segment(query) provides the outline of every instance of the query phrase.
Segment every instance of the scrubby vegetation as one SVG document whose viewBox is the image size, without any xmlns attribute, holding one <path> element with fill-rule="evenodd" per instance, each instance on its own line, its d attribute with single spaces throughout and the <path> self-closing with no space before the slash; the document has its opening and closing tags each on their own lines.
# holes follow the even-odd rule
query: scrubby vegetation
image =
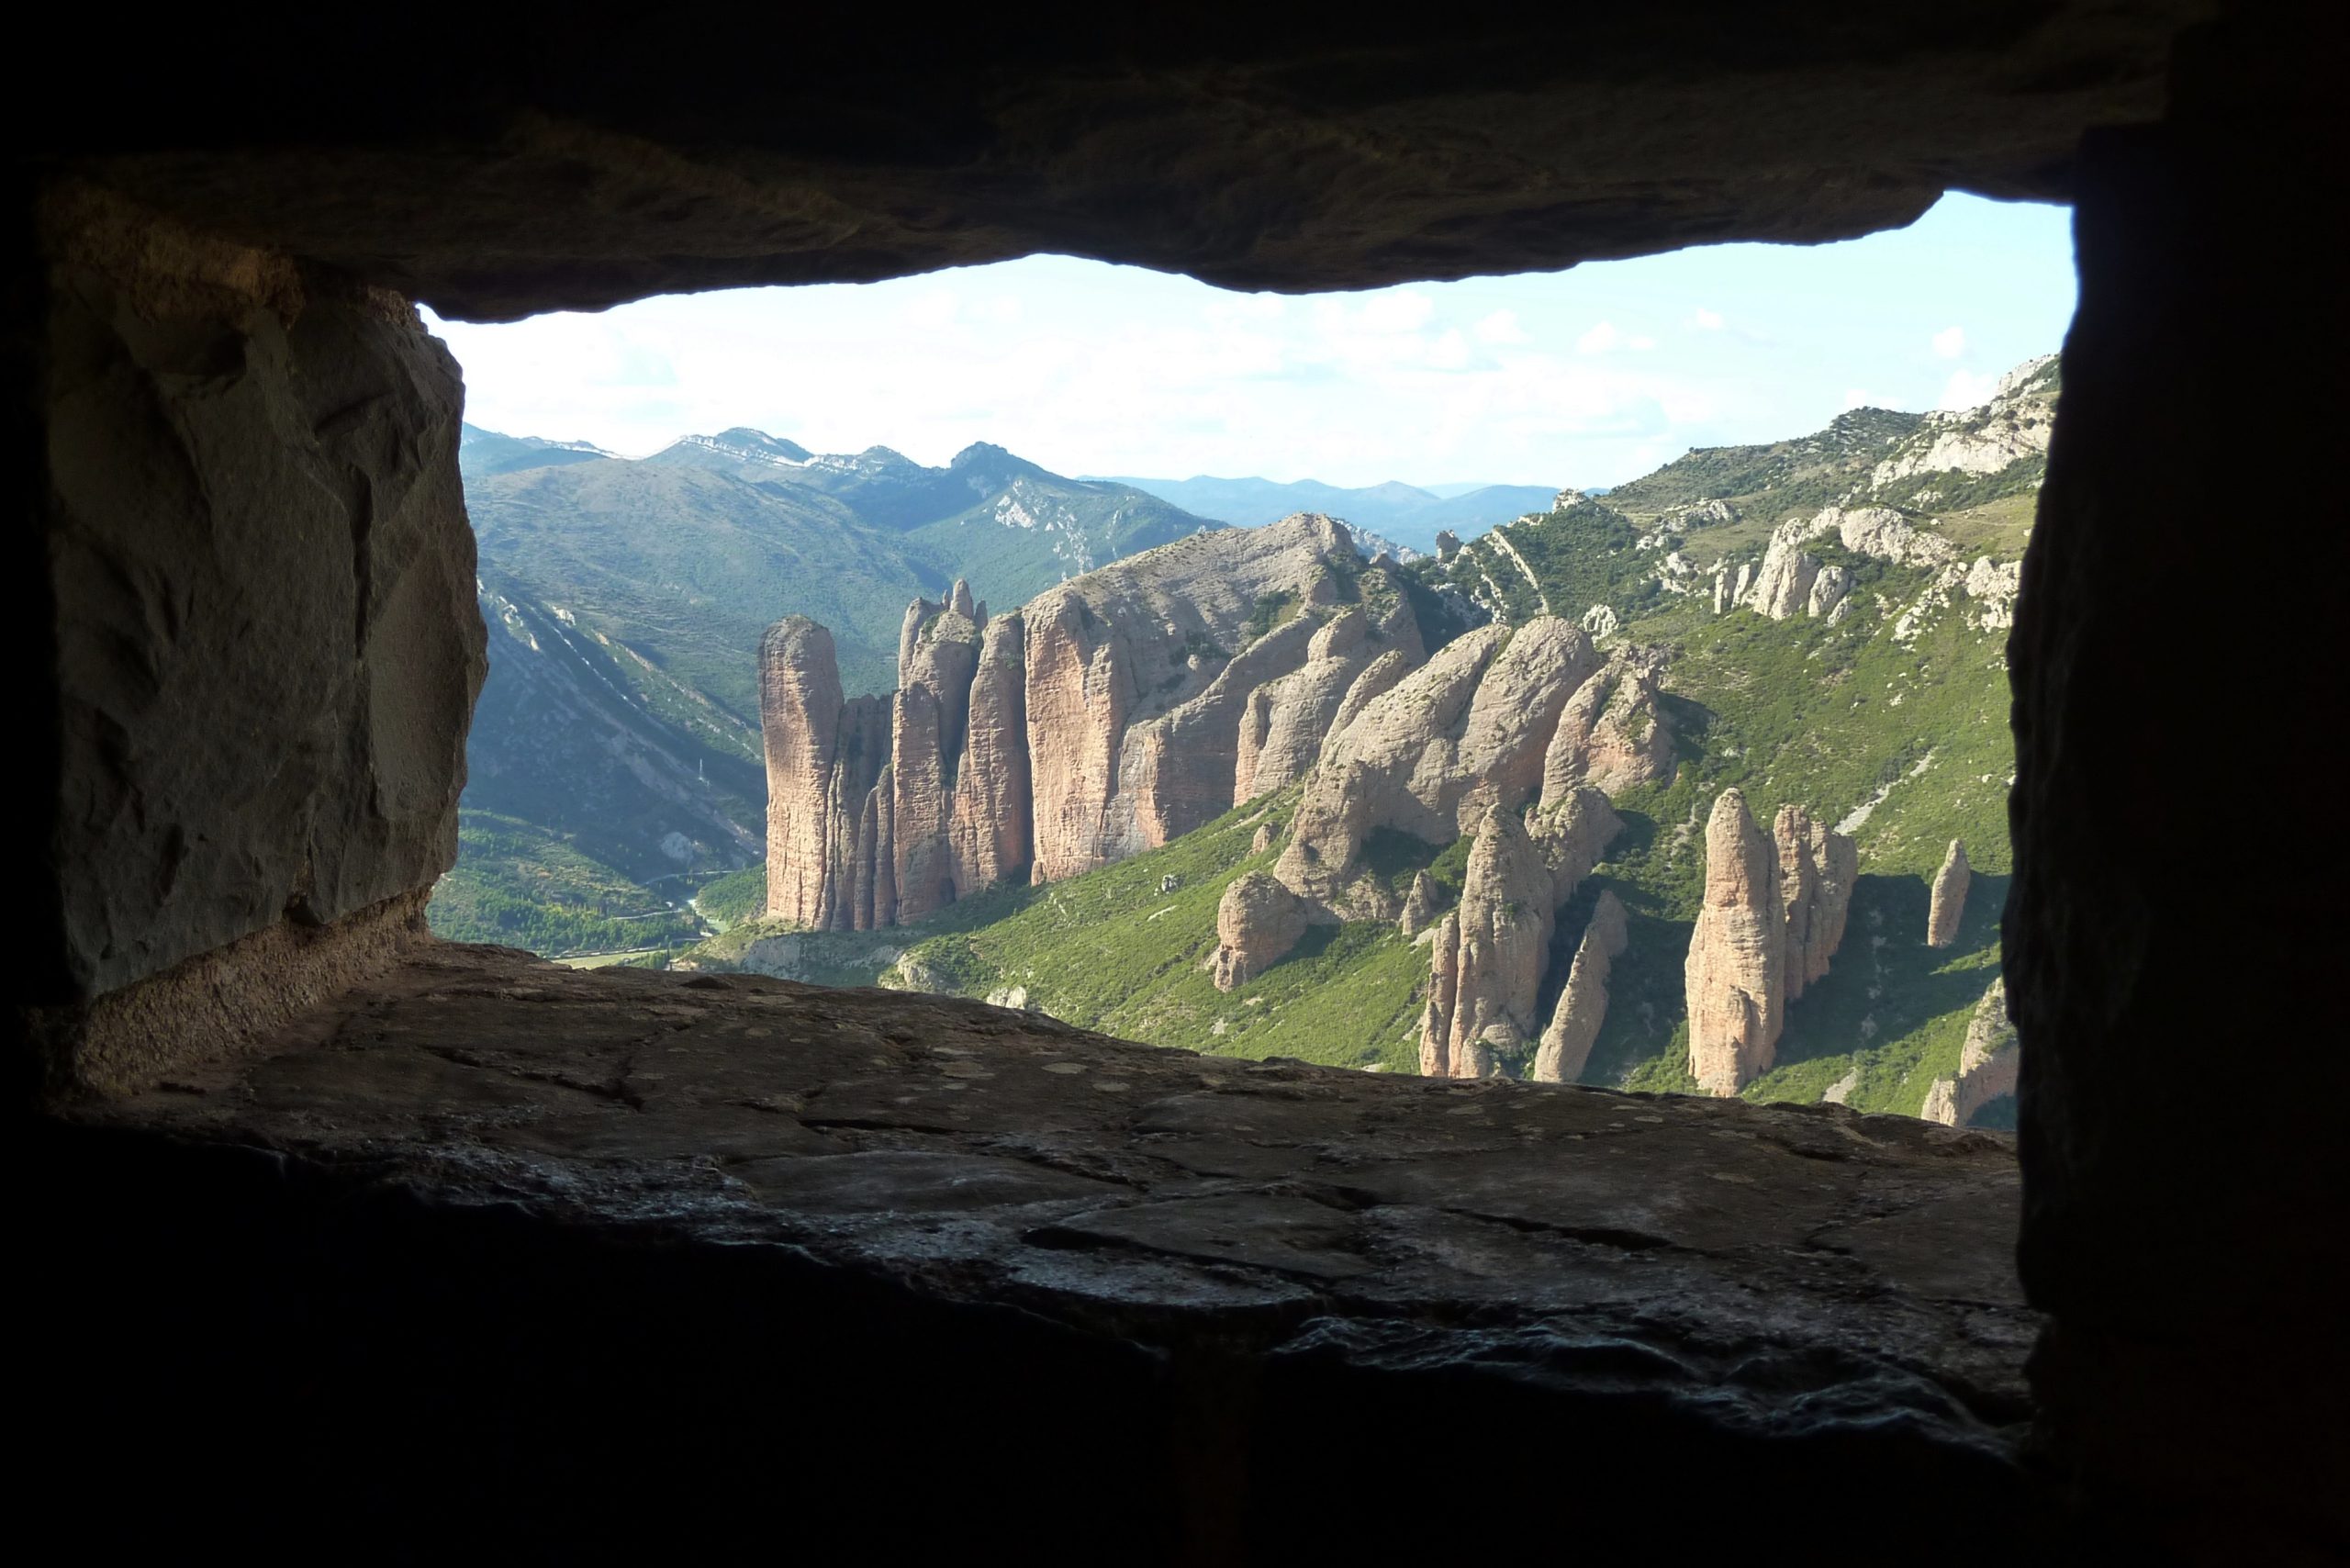
<svg viewBox="0 0 2350 1568">
<path fill-rule="evenodd" d="M 701 935 L 698 922 L 658 894 L 582 852 L 548 829 L 491 813 L 469 811 L 460 813 L 460 863 L 436 885 L 427 913 L 431 930 L 446 938 L 522 947 L 552 958 L 688 946 Z"/>
<path fill-rule="evenodd" d="M 704 886 L 695 896 L 695 904 L 704 919 L 723 931 L 757 917 L 764 909 L 767 893 L 766 869 L 763 865 L 722 875 Z"/>
</svg>

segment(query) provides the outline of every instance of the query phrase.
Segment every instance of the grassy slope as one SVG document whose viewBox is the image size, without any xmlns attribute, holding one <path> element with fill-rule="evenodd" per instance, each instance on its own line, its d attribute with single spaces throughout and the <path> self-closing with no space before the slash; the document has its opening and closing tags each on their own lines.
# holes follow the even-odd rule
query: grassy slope
<svg viewBox="0 0 2350 1568">
<path fill-rule="evenodd" d="M 1390 925 L 1364 923 L 1313 930 L 1291 958 L 1228 995 L 1215 991 L 1203 966 L 1215 946 L 1215 912 L 1225 888 L 1244 871 L 1269 868 L 1278 851 L 1250 852 L 1260 822 L 1284 820 L 1294 793 L 1246 806 L 1159 849 L 1045 888 L 1012 887 L 952 906 L 918 927 L 878 935 L 907 946 L 906 964 L 928 988 L 977 997 L 1016 985 L 1027 989 L 1030 1003 L 1067 1022 L 1154 1043 L 1252 1058 L 1283 1055 L 1348 1066 L 1416 1071 L 1418 994 L 1428 961 Z M 905 983 L 879 955 L 876 934 L 797 934 L 792 973 L 800 978 L 836 984 Z M 697 947 L 695 959 L 720 967 L 739 960 L 751 943 L 781 929 L 755 922 Z M 1171 874 L 1180 885 L 1162 895 L 1159 883 Z"/>
<path fill-rule="evenodd" d="M 1618 804 L 1628 828 L 1561 921 L 1572 936 L 1602 888 L 1614 888 L 1632 913 L 1631 947 L 1615 967 L 1610 1010 L 1585 1080 L 1658 1091 L 1688 1091 L 1683 963 L 1703 888 L 1703 815 L 1720 789 L 1737 784 L 1763 821 L 1787 801 L 1835 821 L 1892 782 L 1884 800 L 1854 832 L 1863 860 L 1845 941 L 1830 974 L 1791 1009 L 1776 1068 L 1747 1091 L 1748 1098 L 1817 1101 L 1830 1083 L 1856 1072 L 1849 1104 L 1915 1114 L 1933 1077 L 1954 1070 L 1969 1013 L 1997 972 L 1998 923 L 2009 866 L 2004 784 L 2011 769 L 2000 633 L 1972 631 L 1953 609 L 1907 649 L 1891 640 L 1889 624 L 1920 576 L 1885 571 L 1865 592 L 1880 599 L 1836 627 L 1801 619 L 1779 622 L 1677 599 L 1630 627 L 1632 636 L 1680 648 L 1666 682 L 1683 760 L 1673 783 L 1630 792 Z M 1242 870 L 1269 868 L 1277 852 L 1249 853 L 1259 808 L 1247 808 L 1156 851 L 1048 888 L 1002 890 L 901 934 L 927 987 L 976 996 L 1016 983 L 1055 1017 L 1155 1043 L 1241 1056 L 1288 1055 L 1337 1064 L 1416 1070 L 1416 1025 L 1427 955 L 1385 925 L 1355 924 L 1315 933 L 1297 954 L 1226 998 L 1204 975 L 1222 889 Z M 1940 954 L 1923 946 L 1929 883 L 1950 837 L 1964 836 L 1976 871 L 1959 942 Z M 824 944 L 872 945 L 859 936 L 810 939 L 804 978 L 871 984 L 882 965 L 823 964 Z M 1462 845 L 1438 855 L 1387 846 L 1401 878 L 1423 863 L 1457 884 Z M 1278 823 L 1290 801 L 1259 803 Z M 1171 872 L 1181 885 L 1162 896 L 1158 883 Z"/>
<path fill-rule="evenodd" d="M 655 893 L 543 827 L 493 813 L 467 810 L 460 814 L 460 863 L 436 885 L 427 913 L 432 931 L 450 939 L 520 946 L 553 957 L 690 944 L 700 935 L 694 922 Z"/>
</svg>

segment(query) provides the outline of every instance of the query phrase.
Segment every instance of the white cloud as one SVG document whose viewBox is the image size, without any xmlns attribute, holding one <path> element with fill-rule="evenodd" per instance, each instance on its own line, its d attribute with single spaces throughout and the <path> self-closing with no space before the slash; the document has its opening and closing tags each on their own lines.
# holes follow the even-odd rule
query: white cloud
<svg viewBox="0 0 2350 1568">
<path fill-rule="evenodd" d="M 1516 310 L 1505 308 L 1494 311 L 1480 319 L 1473 328 L 1474 336 L 1483 342 L 1498 345 L 1521 345 L 1532 342 L 1532 336 L 1525 330 Z"/>
<path fill-rule="evenodd" d="M 1974 408 L 1988 401 L 1997 390 L 1998 376 L 1990 373 L 1976 373 L 1961 369 L 1953 372 L 1946 385 L 1938 408 L 1946 410 L 1957 410 Z"/>
<path fill-rule="evenodd" d="M 1416 331 L 1431 319 L 1435 308 L 1433 300 L 1424 294 L 1405 291 L 1374 295 L 1366 300 L 1355 316 L 1364 330 L 1376 332 L 1395 333 Z"/>
<path fill-rule="evenodd" d="M 547 316 L 498 328 L 437 323 L 465 368 L 468 420 L 490 429 L 586 441 L 638 455 L 684 434 L 749 424 L 831 453 L 883 443 L 935 465 L 972 441 L 996 442 L 1061 473 L 1259 475 L 1352 484 L 1451 478 L 1582 486 L 1623 482 L 1689 447 L 1774 440 L 1818 427 L 1844 403 L 1918 408 L 1935 385 L 1912 381 L 1940 321 L 1966 321 L 1963 354 L 1931 362 L 1953 385 L 1944 401 L 1979 402 L 1992 384 L 1962 369 L 2052 346 L 2071 302 L 2068 239 L 2062 215 L 1953 196 L 1968 244 L 1990 223 L 2031 232 L 2001 252 L 2015 267 L 1958 269 L 1914 231 L 1812 250 L 1727 246 L 1549 274 L 1321 296 L 1224 293 L 1183 277 L 1049 256 L 886 282 L 651 298 L 599 314 Z"/>
<path fill-rule="evenodd" d="M 1858 387 L 1849 387 L 1842 394 L 1842 410 L 1866 407 L 1883 408 L 1889 406 L 1888 400 L 1865 388 Z"/>
<path fill-rule="evenodd" d="M 1932 335 L 1931 342 L 1932 350 L 1936 356 L 1945 359 L 1957 359 L 1964 353 L 1966 346 L 1966 336 L 1962 327 L 1953 325 Z"/>
</svg>

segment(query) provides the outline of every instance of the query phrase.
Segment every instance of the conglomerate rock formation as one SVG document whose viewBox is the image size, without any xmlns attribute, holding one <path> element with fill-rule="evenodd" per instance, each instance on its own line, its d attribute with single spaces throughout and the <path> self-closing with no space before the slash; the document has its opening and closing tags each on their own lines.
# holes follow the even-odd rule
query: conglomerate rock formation
<svg viewBox="0 0 2350 1568">
<path fill-rule="evenodd" d="M 1706 831 L 1707 876 L 1704 898 L 1685 963 L 1691 1073 L 1704 1089 L 1718 1097 L 1733 1093 L 1769 1066 L 1783 1026 L 1785 1000 L 1787 935 L 1778 860 L 1773 843 L 1756 825 L 1740 790 L 1724 790 L 1711 810 Z"/>
<path fill-rule="evenodd" d="M 1781 889 L 1787 931 L 1785 997 L 1790 1003 L 1801 997 L 1807 986 L 1824 977 L 1843 938 L 1850 905 L 1858 878 L 1858 851 L 1854 839 L 1814 821 L 1801 806 L 1783 804 L 1774 824 L 1774 838 L 1781 869 Z"/>
<path fill-rule="evenodd" d="M 1707 825 L 1707 889 L 1685 962 L 1690 1071 L 1705 1090 L 1718 1096 L 1734 1094 L 1772 1065 L 1789 1004 L 1825 974 L 1842 939 L 1858 870 L 1857 846 L 1850 837 L 1818 824 L 1802 806 L 1784 805 L 1767 835 L 1755 824 L 1741 791 L 1731 788 L 1717 798 Z"/>
<path fill-rule="evenodd" d="M 1994 980 L 1969 1021 L 1956 1076 L 1938 1078 L 1930 1087 L 1920 1116 L 1948 1126 L 1966 1126 L 1992 1100 L 2015 1093 L 2020 1078 L 2021 1056 L 2019 1036 L 2008 1014 L 2004 978 Z"/>
<path fill-rule="evenodd" d="M 1538 1081 L 1570 1082 L 1580 1077 L 1604 1022 L 1609 1000 L 1607 982 L 1613 961 L 1622 955 L 1629 941 L 1626 909 L 1612 889 L 1602 891 L 1572 959 L 1569 979 L 1542 1036 L 1530 1076 Z"/>
<path fill-rule="evenodd" d="M 1622 824 L 1603 794 L 1586 786 L 1555 807 L 1526 814 L 1496 804 L 1487 808 L 1471 849 L 1460 902 L 1438 926 L 1433 939 L 1429 991 L 1423 1014 L 1420 1058 L 1424 1076 L 1479 1078 L 1496 1076 L 1504 1060 L 1522 1054 L 1540 1024 L 1536 1011 L 1557 911 L 1599 858 Z"/>
<path fill-rule="evenodd" d="M 1424 656 L 1420 629 L 1393 568 L 1362 563 L 1343 523 L 1301 513 L 1270 528 L 1204 532 L 1063 583 L 1012 614 L 990 618 L 960 582 L 946 602 L 914 601 L 901 628 L 899 688 L 892 697 L 844 699 L 830 633 L 801 617 L 787 618 L 762 641 L 761 690 L 768 769 L 769 916 L 814 929 L 871 929 L 909 922 L 1007 879 L 1053 880 L 1120 859 L 1202 826 L 1240 801 L 1288 782 L 1312 762 L 1322 729 L 1364 685 L 1375 696 Z"/>
<path fill-rule="evenodd" d="M 1310 924 L 1310 913 L 1305 903 L 1267 873 L 1251 870 L 1230 883 L 1220 901 L 1217 920 L 1218 947 L 1211 961 L 1214 982 L 1219 991 L 1229 991 L 1288 955 Z"/>
<path fill-rule="evenodd" d="M 2343 1058 L 2308 1021 L 2329 1015 L 2322 933 L 2343 850 L 2323 835 L 2307 856 L 2244 857 L 2232 919 L 2181 921 L 2175 863 L 2144 852 L 2203 805 L 2209 780 L 2177 766 L 2181 712 L 2279 734 L 2339 703 L 2338 648 L 2322 615 L 2264 627 L 2262 680 L 2148 609 L 2209 593 L 2212 522 L 2243 508 L 2248 454 L 2322 452 L 2338 440 L 2333 356 L 2312 351 L 2297 304 L 2337 293 L 2335 17 L 2324 6 L 1962 0 L 1934 6 L 1678 5 L 1242 27 L 1146 13 L 1089 33 L 967 17 L 911 30 L 873 7 L 810 17 L 779 73 L 774 50 L 705 27 L 609 31 L 542 7 L 469 16 L 462 44 L 389 58 L 382 15 L 314 8 L 298 27 L 227 28 L 199 7 L 122 26 L 101 8 L 62 10 L 17 96 L 19 569 L 6 575 L 41 799 L 19 999 L 54 1025 L 30 1047 L 50 1081 L 118 1089 L 168 1079 L 97 1137 L 33 1128 L 53 1179 L 36 1203 L 35 1493 L 93 1530 L 133 1512 L 181 1529 L 189 1507 L 121 1510 L 124 1488 L 175 1487 L 200 1506 L 263 1473 L 431 1540 L 386 1500 L 431 1506 L 448 1477 L 522 1462 L 535 1523 L 608 1549 L 614 1528 L 737 1506 L 767 1477 L 851 1485 L 893 1432 L 780 1448 L 775 1397 L 729 1402 L 777 1337 L 847 1348 L 835 1387 L 894 1415 L 875 1379 L 982 1422 L 948 1451 L 1012 1451 L 988 1485 L 933 1512 L 963 1530 L 1035 1475 L 1066 1473 L 1005 1437 L 1000 1390 L 956 1372 L 1032 1362 L 1003 1351 L 1007 1296 L 1131 1320 L 1132 1288 L 1173 1257 L 1185 1331 L 1118 1393 L 1245 1389 L 1264 1416 L 1201 1421 L 1197 1400 L 1102 1443 L 1118 1403 L 1069 1399 L 1070 1366 L 1017 1431 L 1121 1460 L 1045 1512 L 1163 1539 L 1181 1498 L 1251 1537 L 1225 1557 L 1469 1551 L 1457 1497 L 1336 1511 L 1363 1446 L 1315 1443 L 1353 1417 L 1395 1412 L 1369 1450 L 1442 1429 L 1488 1430 L 1497 1353 L 1578 1462 L 1634 1451 L 1595 1491 L 1649 1536 L 1674 1506 L 1710 1555 L 1735 1554 L 1751 1522 L 1689 1507 L 1680 1454 L 1795 1496 L 1830 1473 L 1873 1529 L 1945 1561 L 2089 1558 L 2038 1522 L 2074 1508 L 2143 1560 L 2329 1561 L 2349 1532 L 2339 1439 Z M 1669 1142 L 1606 1095 L 1428 1088 L 1358 1075 L 1301 1118 L 1294 1069 L 1090 1058 L 1142 1096 L 1018 1070 L 1069 1043 L 1009 1044 L 976 1019 L 944 1031 L 901 999 L 851 999 L 828 1034 L 745 1017 L 706 1025 L 725 1073 L 641 1072 L 649 1041 L 693 1059 L 687 990 L 613 1002 L 666 977 L 483 975 L 461 996 L 347 992 L 313 1035 L 209 1093 L 185 1091 L 215 1039 L 142 1029 L 142 1055 L 105 1070 L 106 1020 L 164 1023 L 199 984 L 252 1040 L 289 1014 L 282 939 L 315 956 L 372 928 L 448 865 L 466 705 L 481 669 L 450 430 L 459 394 L 407 303 L 511 318 L 726 284 L 862 280 L 1047 250 L 1172 269 L 1245 286 L 1322 289 L 1516 270 L 1737 240 L 1817 241 L 1899 225 L 1948 190 L 2074 201 L 2080 304 L 2065 344 L 2068 388 L 2013 607 L 2016 848 L 2003 962 L 2031 1045 L 2021 1093 L 2020 1233 L 1998 1142 L 1945 1130 L 1658 1103 Z M 1170 1146 L 1287 1181 L 1235 1232 L 1219 1190 L 1170 1190 L 1138 1220 L 1129 1184 L 1045 1231 L 1021 1182 L 972 1226 L 972 1183 L 857 1176 L 913 1139 L 1165 1183 Z M 1973 1492 L 1944 1513 L 2020 1539 L 1922 1530 L 1916 1433 L 1973 1423 L 1937 1447 L 1963 1478 L 2027 1417 L 2064 1498 Z M 674 1117 L 742 1103 L 745 1068 L 771 1076 L 835 1044 L 842 1072 L 755 1086 L 751 1146 L 726 1175 Z M 812 1277 L 750 1272 L 735 1182 L 797 1197 Z M 2048 1315 L 2030 1397 L 1974 1364 L 1988 1326 L 2014 1353 L 2029 1332 L 2010 1283 L 1951 1266 L 2015 1244 L 2031 1305 Z M 840 1255 L 902 1297 L 945 1282 L 972 1308 L 879 1339 L 833 1338 L 877 1294 L 852 1299 Z M 690 1474 L 631 1473 L 640 1508 L 612 1510 L 598 1441 L 610 1430 L 693 1428 Z M 2286 1054 L 2292 1092 L 2230 1095 L 2215 1117 L 2213 1043 L 2258 1038 Z M 583 1185 L 578 1165 L 508 1161 L 491 1138 L 654 1151 Z M 345 1410 L 484 1413 L 419 1439 L 369 1419 L 317 1419 L 323 1386 L 364 1390 Z M 858 1079 L 912 1038 L 953 1042 L 921 1092 Z M 693 1345 L 700 1401 L 644 1395 L 677 1358 L 612 1356 L 622 1340 Z M 1154 1141 L 1109 1158 L 1039 1137 L 1074 1114 Z M 175 229 L 223 249 L 151 285 L 83 265 L 184 255 Z M 786 1175 L 771 1157 L 802 1134 L 890 1142 Z M 2322 820 L 2324 769 L 2279 769 L 2278 820 Z M 1301 1352 L 1185 1375 L 1225 1353 L 1239 1321 Z M 371 1065 L 406 1009 L 442 1007 L 428 1038 Z M 265 1119 L 199 1157 L 173 1124 Z M 1645 1411 L 1699 1409 L 1696 1445 L 1656 1440 Z M 1449 1269 L 1444 1311 L 1400 1323 L 1393 1305 Z M 259 1445 L 221 1440 L 219 1390 L 257 1416 Z M 1477 1119 L 1398 1133 L 1425 1105 L 1490 1101 Z M 2320 486 L 2295 522 L 2331 541 L 2344 508 Z M 121 200 L 119 221 L 51 216 L 91 189 Z M 1281 1258 L 1237 1290 L 1227 1256 L 1269 1243 Z M 139 1468 L 86 1462 L 129 1421 Z M 446 1261 L 492 1317 L 447 1311 Z M 944 1268 L 920 1226 L 985 1256 Z M 1174 1460 L 1168 1494 L 1111 1488 Z M 1372 1388 L 1328 1374 L 1334 1360 L 1393 1372 Z M 358 1113 L 396 1080 L 401 1126 Z M 633 1306 L 652 1286 L 668 1309 L 650 1334 Z"/>
<path fill-rule="evenodd" d="M 1964 914 L 1965 902 L 1971 881 L 1971 871 L 1963 840 L 1953 839 L 1932 881 L 1926 940 L 1927 946 L 1936 949 L 1948 947 L 1955 941 Z"/>
</svg>

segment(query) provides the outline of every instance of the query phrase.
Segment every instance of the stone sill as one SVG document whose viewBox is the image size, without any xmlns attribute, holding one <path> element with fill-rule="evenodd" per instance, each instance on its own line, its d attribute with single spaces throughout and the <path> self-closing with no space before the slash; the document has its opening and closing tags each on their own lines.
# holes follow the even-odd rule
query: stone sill
<svg viewBox="0 0 2350 1568">
<path fill-rule="evenodd" d="M 1060 1345 L 1136 1353 L 1160 1369 L 1215 1365 L 1213 1425 L 1274 1441 L 1265 1402 L 1286 1377 L 1327 1412 L 1419 1409 L 1445 1425 L 1500 1397 L 1544 1429 L 1646 1431 L 1661 1466 L 1696 1442 L 1843 1456 L 1812 1481 L 1817 1504 L 1876 1463 L 1904 1479 L 1901 1506 L 2009 1494 L 2019 1473 L 2009 1440 L 2030 1416 L 2022 1363 L 2037 1329 L 2011 1266 L 2020 1184 L 2010 1139 L 1899 1118 L 1530 1084 L 1394 1079 L 1282 1061 L 1253 1063 L 1138 1046 L 973 1002 L 874 991 L 835 991 L 756 977 L 571 970 L 504 949 L 436 944 L 242 1059 L 196 1079 L 61 1112 L 67 1135 L 131 1138 L 186 1159 L 257 1150 L 279 1180 L 340 1193 L 329 1209 L 389 1194 L 433 1215 L 678 1258 L 778 1259 L 772 1312 L 782 1344 L 811 1294 L 849 1289 L 935 1309 L 1041 1319 Z M 1428 1432 L 1431 1465 L 1477 1434 Z M 1429 1404 L 1394 1397 L 1406 1385 L 1449 1389 Z"/>
</svg>

